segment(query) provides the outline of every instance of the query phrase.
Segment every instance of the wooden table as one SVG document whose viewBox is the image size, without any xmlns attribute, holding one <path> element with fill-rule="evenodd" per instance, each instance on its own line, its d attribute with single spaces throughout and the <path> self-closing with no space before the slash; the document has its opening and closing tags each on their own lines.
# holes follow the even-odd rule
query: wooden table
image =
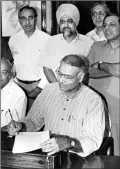
<svg viewBox="0 0 120 169">
<path fill-rule="evenodd" d="M 83 158 L 75 154 L 71 153 L 64 152 L 58 153 L 52 156 L 50 156 L 49 161 L 49 166 L 46 162 L 46 154 L 41 152 L 42 151 L 38 150 L 34 152 L 19 154 L 13 154 L 11 150 L 11 149 L 13 145 L 14 138 L 8 139 L 10 138 L 6 138 L 6 134 L 2 134 L 1 147 L 2 148 L 1 153 L 1 169 L 13 169 L 11 168 L 18 169 L 24 169 L 26 168 L 31 169 L 29 168 L 35 169 L 39 168 L 40 169 L 47 169 L 49 168 L 54 169 L 52 168 L 59 169 L 57 168 L 66 169 L 66 168 L 73 169 L 77 169 L 92 168 L 111 169 L 115 169 L 119 168 L 120 156 L 119 157 L 115 156 L 97 156 L 91 155 L 85 158 Z"/>
<path fill-rule="evenodd" d="M 61 165 L 57 166 L 53 165 L 53 163 L 49 164 L 51 165 L 46 165 L 44 162 L 44 157 L 38 154 L 36 155 L 29 155 L 29 156 L 25 154 L 22 156 L 20 157 L 19 155 L 19 162 L 17 157 L 16 159 L 15 157 L 12 153 L 5 151 L 7 152 L 2 152 L 1 161 L 1 169 L 13 169 L 11 168 L 18 169 L 26 169 L 24 168 L 31 169 L 29 168 L 36 169 L 49 169 L 47 168 L 55 169 L 53 168 L 58 169 L 58 168 L 63 169 L 69 168 L 70 169 L 78 169 L 91 168 L 108 169 L 115 169 L 120 168 L 119 165 L 120 161 L 120 157 L 114 156 L 94 156 L 92 155 L 86 158 L 83 158 L 75 154 L 71 153 L 70 152 L 69 157 L 66 156 L 66 152 L 62 152 L 61 157 Z M 7 160 L 5 160 L 6 158 L 7 156 Z M 4 164 L 3 166 L 3 162 L 4 160 Z"/>
</svg>

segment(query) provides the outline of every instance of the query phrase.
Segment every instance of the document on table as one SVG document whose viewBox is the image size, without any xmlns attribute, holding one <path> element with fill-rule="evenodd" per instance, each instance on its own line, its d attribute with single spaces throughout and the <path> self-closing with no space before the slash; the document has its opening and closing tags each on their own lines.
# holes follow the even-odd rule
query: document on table
<svg viewBox="0 0 120 169">
<path fill-rule="evenodd" d="M 41 132 L 19 132 L 19 134 L 15 136 L 15 139 L 12 151 L 14 153 L 23 153 L 36 150 L 41 148 L 41 143 L 42 143 L 50 138 L 50 136 L 49 131 L 43 131 Z"/>
</svg>

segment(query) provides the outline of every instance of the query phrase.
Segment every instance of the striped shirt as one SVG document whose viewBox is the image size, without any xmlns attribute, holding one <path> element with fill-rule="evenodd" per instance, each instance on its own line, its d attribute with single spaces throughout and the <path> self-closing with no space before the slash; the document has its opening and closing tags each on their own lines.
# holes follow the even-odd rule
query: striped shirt
<svg viewBox="0 0 120 169">
<path fill-rule="evenodd" d="M 75 138 L 79 140 L 82 146 L 84 153 L 77 153 L 81 156 L 86 156 L 90 154 L 99 148 L 102 142 L 103 136 L 104 138 L 105 121 L 104 110 L 104 106 L 100 96 L 92 90 L 86 86 L 82 85 L 80 89 L 78 91 L 73 98 L 69 99 L 59 88 L 59 84 L 57 82 L 55 83 L 49 84 L 41 93 L 37 98 L 35 101 L 26 118 L 24 121 L 26 125 L 27 129 L 27 131 L 38 131 L 45 123 L 45 130 L 49 130 L 53 133 L 65 135 L 67 135 L 73 138 Z"/>
</svg>

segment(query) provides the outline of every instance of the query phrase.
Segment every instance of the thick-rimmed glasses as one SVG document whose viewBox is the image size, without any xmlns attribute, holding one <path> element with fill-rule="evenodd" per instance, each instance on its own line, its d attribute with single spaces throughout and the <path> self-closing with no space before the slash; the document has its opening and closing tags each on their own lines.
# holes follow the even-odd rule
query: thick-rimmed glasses
<svg viewBox="0 0 120 169">
<path fill-rule="evenodd" d="M 93 14 L 91 14 L 93 18 L 96 18 L 98 15 L 100 18 L 105 17 L 106 14 L 102 11 L 97 12 L 95 11 L 93 12 L 91 13 Z"/>
<path fill-rule="evenodd" d="M 59 68 L 57 68 L 55 72 L 56 72 L 57 76 L 59 79 L 63 77 L 64 77 L 65 80 L 72 80 L 77 76 L 79 72 L 74 76 L 65 74 L 62 74 L 59 70 Z"/>
</svg>

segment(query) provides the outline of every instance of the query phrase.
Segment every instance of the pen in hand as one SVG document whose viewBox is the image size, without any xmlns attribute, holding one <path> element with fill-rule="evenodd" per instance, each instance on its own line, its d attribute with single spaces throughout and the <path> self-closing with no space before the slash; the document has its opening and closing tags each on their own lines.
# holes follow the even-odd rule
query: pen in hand
<svg viewBox="0 0 120 169">
<path fill-rule="evenodd" d="M 16 134 L 18 135 L 19 133 L 20 132 L 16 131 L 16 127 L 17 128 L 12 116 L 11 112 L 10 111 L 10 109 L 8 109 L 9 114 L 10 114 L 11 120 L 13 124 Z"/>
</svg>

